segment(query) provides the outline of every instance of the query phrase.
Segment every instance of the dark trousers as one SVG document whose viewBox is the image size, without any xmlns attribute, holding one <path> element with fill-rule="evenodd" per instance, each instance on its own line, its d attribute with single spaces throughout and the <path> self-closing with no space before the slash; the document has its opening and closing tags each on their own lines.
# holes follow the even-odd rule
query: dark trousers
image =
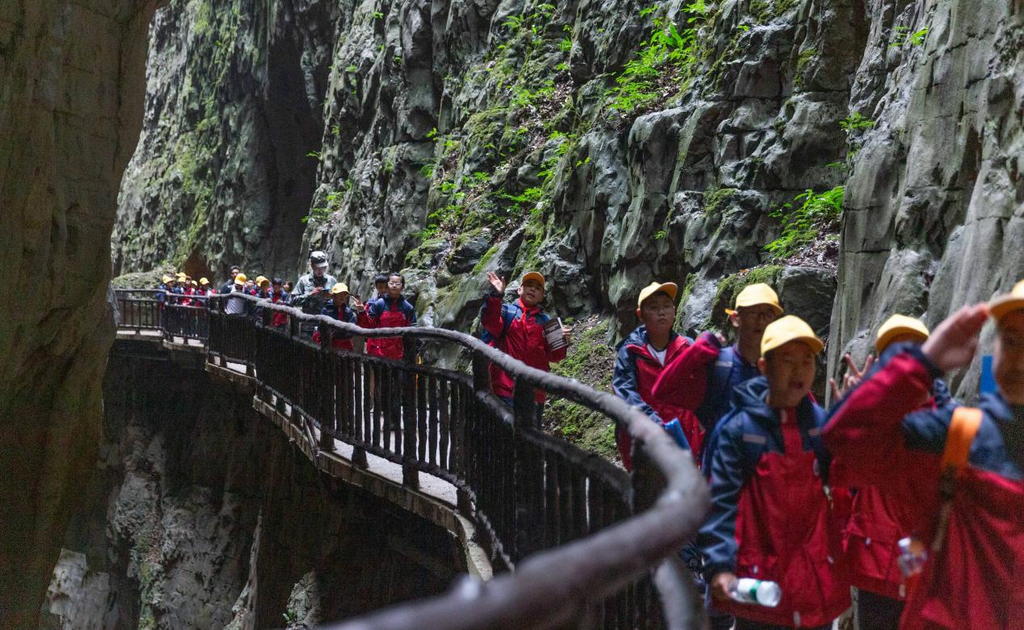
<svg viewBox="0 0 1024 630">
<path fill-rule="evenodd" d="M 904 606 L 904 602 L 886 597 L 882 595 L 859 589 L 858 588 L 856 604 L 856 629 L 861 630 L 897 630 Z"/>
</svg>

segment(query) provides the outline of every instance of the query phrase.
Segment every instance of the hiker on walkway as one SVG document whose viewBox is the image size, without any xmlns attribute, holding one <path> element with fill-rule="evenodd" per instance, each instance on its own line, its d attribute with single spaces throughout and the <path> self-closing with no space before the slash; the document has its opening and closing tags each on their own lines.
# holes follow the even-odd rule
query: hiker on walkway
<svg viewBox="0 0 1024 630">
<path fill-rule="evenodd" d="M 331 301 L 325 304 L 321 314 L 341 321 L 353 324 L 357 323 L 357 314 L 353 307 L 364 310 L 363 306 L 357 298 L 353 298 L 354 302 L 353 306 L 349 306 L 350 293 L 346 283 L 336 283 L 330 290 Z M 352 351 L 354 348 L 351 334 L 334 328 L 331 338 L 331 347 L 336 349 Z M 313 336 L 314 343 L 320 343 L 321 336 L 319 326 Z"/>
<path fill-rule="evenodd" d="M 378 273 L 374 279 L 373 297 L 368 300 L 367 304 L 373 301 L 386 297 L 388 290 L 388 273 Z M 365 351 L 368 355 L 375 356 L 381 356 L 380 345 L 380 339 L 376 338 L 367 338 L 365 342 Z"/>
<path fill-rule="evenodd" d="M 657 404 L 652 395 L 652 390 L 665 365 L 692 344 L 687 338 L 676 333 L 673 329 L 676 313 L 675 299 L 679 288 L 675 283 L 652 283 L 640 291 L 636 312 L 640 325 L 619 344 L 612 382 L 614 393 L 631 405 L 638 407 L 661 426 L 672 425 L 671 432 L 681 447 L 689 449 L 685 427 L 697 426 L 697 420 L 693 412 L 678 406 Z M 623 464 L 627 471 L 632 470 L 630 434 L 623 428 L 616 425 L 615 436 Z M 684 387 L 684 392 L 692 392 L 692 388 Z"/>
<path fill-rule="evenodd" d="M 403 296 L 405 285 L 404 277 L 399 273 L 392 273 L 388 275 L 387 293 L 384 297 L 372 300 L 364 305 L 357 302 L 352 306 L 358 314 L 358 324 L 364 328 L 387 328 L 412 326 L 416 325 L 416 316 L 414 308 Z M 375 344 L 367 346 L 367 354 L 393 359 L 402 359 L 404 354 L 403 338 L 398 337 L 377 338 Z"/>
<path fill-rule="evenodd" d="M 205 298 L 210 296 L 214 294 L 212 286 L 209 280 L 205 277 L 201 277 L 199 281 L 199 295 Z M 203 304 L 205 304 L 207 300 L 203 300 Z"/>
<path fill-rule="evenodd" d="M 883 483 L 858 487 L 853 499 L 852 512 L 844 533 L 845 558 L 851 582 L 858 590 L 856 601 L 856 618 L 858 630 L 897 630 L 904 605 L 905 585 L 896 558 L 897 542 L 927 525 L 915 518 L 913 509 L 919 499 L 917 490 L 904 475 L 887 475 Z M 876 334 L 875 350 L 883 362 L 888 360 L 890 347 L 898 353 L 900 344 L 920 345 L 929 337 L 929 330 L 920 320 L 897 314 L 885 321 Z M 830 479 L 837 484 L 857 485 L 859 461 L 833 456 Z M 945 407 L 953 402 L 943 379 L 934 379 L 931 394 L 918 409 L 933 409 Z M 873 361 L 870 355 L 863 368 L 859 370 L 848 355 L 846 387 L 855 386 L 870 371 Z M 914 465 L 927 467 L 930 454 L 922 453 Z M 833 382 L 834 400 L 842 400 L 841 392 Z"/>
<path fill-rule="evenodd" d="M 292 304 L 306 313 L 317 314 L 321 311 L 328 297 L 328 290 L 337 283 L 336 277 L 326 273 L 328 265 L 327 255 L 321 251 L 313 251 L 309 258 L 310 272 L 300 277 L 292 294 Z"/>
<path fill-rule="evenodd" d="M 485 297 L 480 316 L 481 324 L 491 345 L 531 367 L 545 371 L 550 371 L 550 363 L 560 361 L 566 357 L 567 345 L 557 349 L 552 349 L 544 333 L 544 327 L 551 318 L 540 310 L 540 305 L 546 294 L 545 278 L 538 272 L 523 273 L 518 290 L 519 299 L 510 303 L 503 303 L 506 281 L 494 272 L 489 272 L 487 277 L 492 289 Z M 512 405 L 514 380 L 493 363 L 490 368 L 492 391 L 507 404 Z M 568 345 L 570 337 L 571 328 L 562 325 L 561 336 Z M 535 398 L 537 404 L 544 404 L 545 392 L 538 387 Z"/>
<path fill-rule="evenodd" d="M 224 283 L 221 287 L 219 293 L 226 294 L 233 292 L 234 288 L 234 282 L 237 275 L 241 272 L 240 268 L 236 265 L 230 268 L 229 280 Z"/>
<path fill-rule="evenodd" d="M 248 302 L 243 298 L 238 296 L 245 293 L 245 286 L 247 279 L 245 274 L 239 273 L 234 276 L 233 290 L 230 295 L 225 301 L 224 312 L 229 315 L 245 315 L 248 311 Z"/>
<path fill-rule="evenodd" d="M 698 538 L 715 608 L 736 616 L 736 630 L 786 628 L 830 628 L 832 621 L 850 605 L 849 587 L 839 576 L 834 561 L 841 551 L 840 536 L 832 510 L 829 489 L 820 472 L 828 470 L 828 458 L 819 433 L 827 415 L 808 395 L 815 375 L 815 357 L 824 346 L 804 320 L 789 315 L 770 324 L 764 330 L 757 367 L 763 375 L 742 383 L 733 393 L 734 409 L 719 422 L 708 448 L 705 471 L 709 476 L 713 506 Z M 730 595 L 738 577 L 774 581 L 781 587 L 781 600 L 775 608 L 735 602 Z"/>
<path fill-rule="evenodd" d="M 922 345 L 910 344 L 897 345 L 883 357 L 881 367 L 847 394 L 824 429 L 825 443 L 838 459 L 857 463 L 844 471 L 862 485 L 902 483 L 914 489 L 914 499 L 906 506 L 909 522 L 919 528 L 908 542 L 905 557 L 922 565 L 918 572 L 911 570 L 900 628 L 905 630 L 1017 628 L 1022 624 L 1024 585 L 1019 578 L 1024 549 L 1024 394 L 1024 280 L 989 303 L 964 307 L 942 322 Z M 995 323 L 996 340 L 993 357 L 993 370 L 998 392 L 983 395 L 978 410 L 952 404 L 938 409 L 920 409 L 932 394 L 935 377 L 970 364 L 977 348 L 979 333 L 989 318 Z"/>
<path fill-rule="evenodd" d="M 271 282 L 271 288 L 268 295 L 268 299 L 275 304 L 290 305 L 290 296 L 284 289 L 282 279 L 278 277 L 274 277 Z M 285 328 L 288 323 L 288 315 L 282 312 L 274 311 L 271 322 L 271 325 L 275 328 Z"/>
<path fill-rule="evenodd" d="M 732 392 L 737 385 L 759 375 L 758 362 L 763 334 L 767 326 L 784 313 L 777 295 L 767 284 L 757 283 L 745 287 L 736 297 L 733 309 L 726 309 L 731 325 L 736 331 L 736 344 L 726 346 L 720 335 L 702 334 L 688 352 L 678 354 L 674 360 L 666 364 L 652 390 L 653 397 L 662 404 L 676 407 L 693 408 L 700 423 L 700 428 L 692 431 L 687 436 L 696 458 L 700 461 L 705 438 L 714 428 L 717 423 L 730 409 Z M 703 374 L 704 385 L 693 384 L 694 374 Z M 700 394 L 695 407 L 692 398 Z"/>
</svg>

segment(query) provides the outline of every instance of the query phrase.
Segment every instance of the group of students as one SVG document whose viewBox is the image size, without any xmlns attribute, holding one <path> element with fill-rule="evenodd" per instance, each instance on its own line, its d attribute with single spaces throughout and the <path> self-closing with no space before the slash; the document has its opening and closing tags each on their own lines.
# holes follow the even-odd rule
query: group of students
<svg viewBox="0 0 1024 630">
<path fill-rule="evenodd" d="M 712 627 L 745 629 L 826 628 L 851 605 L 850 585 L 857 588 L 856 622 L 861 629 L 1024 629 L 1024 410 L 1024 280 L 989 303 L 964 307 L 930 332 L 921 321 L 897 313 L 876 332 L 876 356 L 859 369 L 847 355 L 848 372 L 841 385 L 832 382 L 833 406 L 826 411 L 810 392 L 823 343 L 801 318 L 785 314 L 775 291 L 763 283 L 744 287 L 727 313 L 737 341 L 729 346 L 721 335 L 705 332 L 693 341 L 673 331 L 677 285 L 655 282 L 640 292 L 636 312 L 641 325 L 620 344 L 612 385 L 617 395 L 644 411 L 689 449 L 711 485 L 711 510 L 692 548 L 683 551 L 705 586 Z M 999 391 L 983 396 L 977 410 L 952 400 L 941 375 L 971 363 L 983 325 L 991 319 L 996 327 L 993 373 Z M 757 605 L 755 593 L 737 593 L 740 577 L 747 588 L 765 581 L 777 584 L 782 596 L 774 605 Z M 625 467 L 631 468 L 629 435 L 616 435 Z"/>
</svg>

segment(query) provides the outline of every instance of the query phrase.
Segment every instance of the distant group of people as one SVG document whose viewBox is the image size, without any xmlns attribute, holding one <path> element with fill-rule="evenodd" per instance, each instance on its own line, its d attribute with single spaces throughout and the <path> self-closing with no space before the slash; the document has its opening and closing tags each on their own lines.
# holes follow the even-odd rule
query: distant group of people
<svg viewBox="0 0 1024 630">
<path fill-rule="evenodd" d="M 712 508 L 695 542 L 681 552 L 706 594 L 713 629 L 828 628 L 851 604 L 851 585 L 857 588 L 855 619 L 860 630 L 996 628 L 1024 628 L 1024 585 L 1018 571 L 1024 567 L 1024 280 L 989 303 L 964 307 L 931 331 L 918 319 L 895 313 L 876 332 L 873 356 L 861 367 L 845 356 L 848 371 L 840 382 L 831 381 L 833 406 L 824 409 L 810 392 L 824 343 L 804 320 L 786 313 L 776 292 L 765 283 L 752 284 L 739 292 L 727 313 L 735 339 L 731 344 L 720 333 L 704 332 L 694 340 L 675 332 L 678 285 L 655 282 L 639 291 L 636 312 L 640 325 L 619 345 L 612 385 L 614 392 L 664 427 L 701 467 L 711 487 Z M 402 296 L 406 281 L 398 272 L 375 277 L 375 296 L 364 303 L 329 273 L 324 252 L 312 252 L 309 270 L 290 293 L 279 279 L 257 278 L 252 287 L 236 267 L 221 293 L 248 293 L 368 328 L 415 326 L 415 308 Z M 572 329 L 554 325 L 541 307 L 547 291 L 544 275 L 530 271 L 521 276 L 515 301 L 505 302 L 506 280 L 491 272 L 479 319 L 486 342 L 541 371 L 565 357 Z M 997 330 L 992 372 L 999 391 L 984 396 L 976 409 L 952 399 L 941 375 L 971 363 L 982 327 L 990 319 Z M 366 353 L 398 360 L 404 355 L 401 338 L 380 338 L 367 340 Z M 506 404 L 513 405 L 514 379 L 492 365 L 491 388 Z M 619 429 L 616 436 L 624 467 L 632 469 L 629 434 Z M 337 349 L 352 350 L 351 338 L 335 330 L 329 343 Z M 245 315 L 245 301 L 233 308 L 229 297 L 226 311 Z"/>
<path fill-rule="evenodd" d="M 765 283 L 744 287 L 727 313 L 736 341 L 729 345 L 721 334 L 706 332 L 693 341 L 674 331 L 678 285 L 656 282 L 640 291 L 636 312 L 641 324 L 619 347 L 613 382 L 614 392 L 666 428 L 701 466 L 711 488 L 711 509 L 696 541 L 681 552 L 705 590 L 713 629 L 828 628 L 851 604 L 850 586 L 857 587 L 856 624 L 859 629 L 1024 629 L 1024 482 L 1024 281 L 989 303 L 964 307 L 931 331 L 918 319 L 895 313 L 876 331 L 874 356 L 858 367 L 847 355 L 848 372 L 840 383 L 832 382 L 833 406 L 825 410 L 810 392 L 823 343 L 805 321 L 785 313 L 775 291 Z M 998 392 L 982 396 L 979 408 L 969 408 L 952 399 L 941 375 L 971 363 L 982 327 L 990 319 L 997 328 L 993 370 Z M 620 430 L 617 439 L 625 467 L 632 466 L 629 436 Z M 782 596 L 760 601 L 766 592 Z"/>
</svg>

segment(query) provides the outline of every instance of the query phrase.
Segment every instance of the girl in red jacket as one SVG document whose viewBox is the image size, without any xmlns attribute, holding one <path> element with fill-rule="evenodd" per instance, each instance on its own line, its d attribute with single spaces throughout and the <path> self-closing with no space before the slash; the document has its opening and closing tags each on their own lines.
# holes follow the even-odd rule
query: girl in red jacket
<svg viewBox="0 0 1024 630">
<path fill-rule="evenodd" d="M 391 273 L 388 278 L 387 295 L 369 302 L 362 309 L 360 305 L 354 305 L 355 310 L 360 311 L 358 318 L 358 325 L 364 328 L 386 328 L 414 326 L 416 322 L 415 309 L 402 295 L 405 285 L 404 277 L 398 273 Z M 399 360 L 403 358 L 404 352 L 403 341 L 401 337 L 376 338 L 376 343 L 366 345 L 366 354 Z"/>
</svg>

